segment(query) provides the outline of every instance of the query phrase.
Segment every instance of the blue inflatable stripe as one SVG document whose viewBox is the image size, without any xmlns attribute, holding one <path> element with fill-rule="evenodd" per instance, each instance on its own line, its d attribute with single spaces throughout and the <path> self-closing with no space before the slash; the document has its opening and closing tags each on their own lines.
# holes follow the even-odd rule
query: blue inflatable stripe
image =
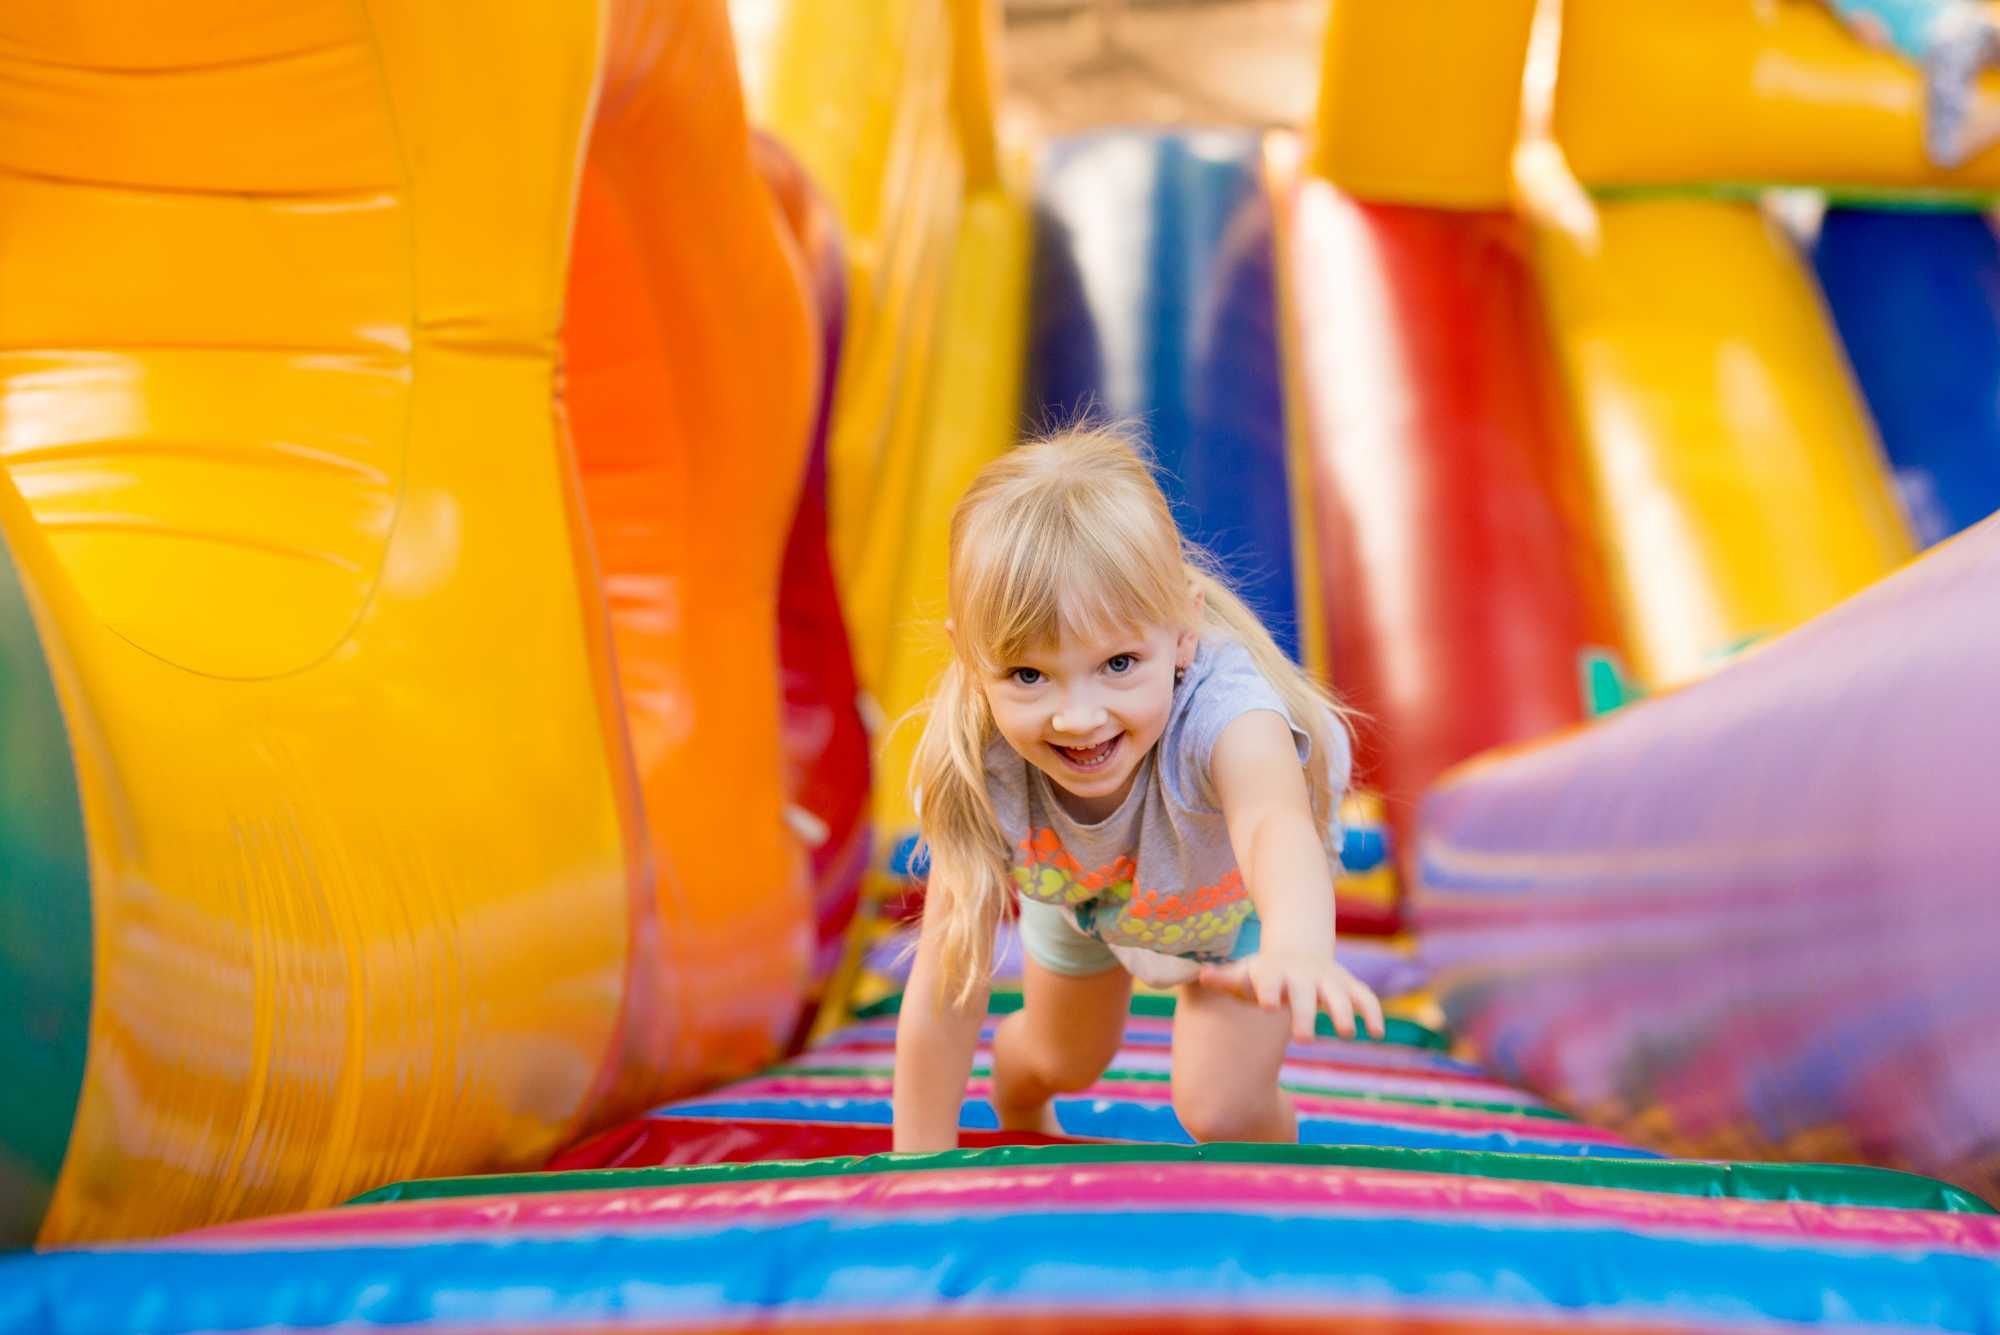
<svg viewBox="0 0 2000 1335">
<path fill-rule="evenodd" d="M 744 1319 L 782 1307 L 788 1319 L 865 1317 L 883 1324 L 940 1313 L 1073 1310 L 1362 1313 L 1552 1316 L 1588 1310 L 1595 1320 L 1699 1323 L 1706 1329 L 1754 1330 L 1781 1323 L 1956 1331 L 2000 1329 L 2000 1273 L 1990 1260 L 1918 1247 L 1895 1251 L 1574 1226 L 1539 1226 L 1458 1216 L 1416 1219 L 1370 1213 L 1139 1212 L 1089 1211 L 931 1218 L 864 1216 L 796 1220 L 769 1226 L 686 1227 L 585 1237 L 513 1236 L 415 1246 L 307 1249 L 79 1251 L 0 1261 L 0 1335 L 110 1331 L 163 1335 L 345 1325 L 502 1327 Z"/>
<path fill-rule="evenodd" d="M 1354 1121 L 1303 1114 L 1299 1120 L 1302 1143 L 1497 1151 L 1596 1157 L 1655 1158 L 1655 1153 L 1634 1147 L 1518 1134 L 1510 1131 L 1463 1132 L 1385 1122 Z M 892 1122 L 892 1104 L 886 1099 L 829 1097 L 820 1099 L 692 1100 L 663 1110 L 662 1116 L 779 1121 L 821 1121 L 885 1126 Z M 1170 1144 L 1193 1144 L 1168 1105 L 1119 1102 L 1088 1098 L 1056 1099 L 1057 1115 L 1066 1132 L 1074 1136 Z M 970 1130 L 997 1130 L 997 1118 L 989 1102 L 967 1098 L 962 1108 L 961 1127 Z"/>
</svg>

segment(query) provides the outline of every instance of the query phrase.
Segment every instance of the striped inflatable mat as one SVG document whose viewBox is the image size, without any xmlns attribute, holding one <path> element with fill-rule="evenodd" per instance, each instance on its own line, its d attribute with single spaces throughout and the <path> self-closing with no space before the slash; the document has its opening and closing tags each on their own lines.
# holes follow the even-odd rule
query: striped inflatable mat
<svg viewBox="0 0 2000 1335">
<path fill-rule="evenodd" d="M 1657 1157 L 1577 1121 L 1448 1054 L 1442 1035 L 1400 1020 L 1384 1043 L 1320 1038 L 1293 1048 L 1281 1077 L 1300 1102 L 1309 1144 L 1185 1146 L 1165 1094 L 1171 1000 L 1135 998 L 1125 1047 L 1097 1087 L 1060 1106 L 1064 1127 L 1099 1140 L 998 1146 L 999 1132 L 967 1131 L 968 1148 L 939 1155 L 865 1154 L 886 1145 L 895 1004 L 886 1004 L 802 1057 L 748 1081 L 677 1103 L 575 1149 L 564 1161 L 644 1165 L 394 1184 L 341 1209 L 241 1223 L 161 1241 L 0 1260 L 0 1335 L 21 1331 L 218 1332 L 395 1328 L 553 1332 L 592 1330 L 1131 1330 L 1591 1331 L 1986 1330 L 2000 1328 L 2000 1216 L 1970 1194 L 1923 1177 L 1871 1168 L 1695 1162 Z M 964 1120 L 986 1125 L 983 1048 Z"/>
<path fill-rule="evenodd" d="M 1305 1143 L 1629 1157 L 1650 1154 L 1613 1134 L 1584 1124 L 1448 1055 L 1442 1035 L 1408 1021 L 1392 1019 L 1387 1042 L 1338 1040 L 1332 1033 L 1290 1048 L 1280 1078 L 1299 1108 L 1301 1140 Z M 841 1143 L 846 1153 L 887 1149 L 897 999 L 892 997 L 810 1052 L 750 1079 L 672 1104 L 583 1145 L 556 1163 L 563 1168 L 774 1157 L 799 1151 L 791 1124 L 877 1130 L 877 1135 Z M 1168 1077 L 1173 999 L 1165 996 L 1135 996 L 1122 1050 L 1095 1087 L 1056 1101 L 1057 1116 L 1067 1134 L 1095 1140 L 1189 1143 L 1170 1105 Z M 967 1132 L 994 1132 L 998 1123 L 987 1099 L 993 1022 L 983 1030 L 960 1126 Z M 774 1153 L 705 1154 L 683 1148 L 684 1139 L 708 1140 L 718 1122 L 741 1129 L 737 1138 L 767 1129 Z M 1019 993 L 997 993 L 991 1006 L 996 1016 L 1020 1005 Z"/>
</svg>

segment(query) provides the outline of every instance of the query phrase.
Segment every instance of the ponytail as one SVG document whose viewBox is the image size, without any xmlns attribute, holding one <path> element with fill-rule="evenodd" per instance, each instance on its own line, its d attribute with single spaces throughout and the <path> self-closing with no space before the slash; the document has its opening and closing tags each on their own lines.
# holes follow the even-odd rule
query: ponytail
<svg viewBox="0 0 2000 1335">
<path fill-rule="evenodd" d="M 1010 850 L 1001 831 L 986 783 L 984 754 L 994 730 L 983 692 L 967 679 L 966 664 L 955 658 L 938 679 L 912 769 L 913 799 L 930 867 L 924 914 L 936 923 L 940 952 L 940 985 L 957 1005 L 966 1002 L 990 970 L 994 936 L 1011 894 L 1008 867 Z"/>
</svg>

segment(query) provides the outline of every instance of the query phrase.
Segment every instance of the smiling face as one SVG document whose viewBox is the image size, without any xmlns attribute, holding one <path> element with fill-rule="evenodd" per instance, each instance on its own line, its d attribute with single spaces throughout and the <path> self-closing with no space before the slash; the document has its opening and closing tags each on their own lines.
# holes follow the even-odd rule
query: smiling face
<svg viewBox="0 0 2000 1335">
<path fill-rule="evenodd" d="M 1140 763 L 1162 735 L 1171 709 L 1176 669 L 1191 660 L 1196 634 L 1168 624 L 1069 636 L 1017 654 L 983 678 L 982 685 L 997 731 L 1017 753 L 1051 779 L 1066 810 L 1079 819 L 1093 821 L 1107 817 L 1129 793 Z"/>
<path fill-rule="evenodd" d="M 1086 820 L 1108 815 L 1130 790 L 1138 766 L 1163 733 L 1172 702 L 1175 666 L 1191 659 L 1205 604 L 1165 497 L 1133 447 L 1115 432 L 1082 431 L 1011 450 L 980 472 L 953 513 L 948 557 L 947 624 L 964 684 L 978 687 L 996 732 L 1052 781 L 1067 810 Z"/>
</svg>

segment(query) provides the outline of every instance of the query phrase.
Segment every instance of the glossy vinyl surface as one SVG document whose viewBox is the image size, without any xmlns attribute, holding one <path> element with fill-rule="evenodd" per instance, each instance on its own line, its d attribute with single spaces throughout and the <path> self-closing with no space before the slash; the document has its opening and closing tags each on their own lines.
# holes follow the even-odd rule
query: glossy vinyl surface
<svg viewBox="0 0 2000 1335">
<path fill-rule="evenodd" d="M 15 563 L 0 541 L 0 1009 L 12 1018 L 0 1031 L 0 1065 L 10 1073 L 11 1093 L 0 1105 L 0 1244 L 33 1238 L 56 1186 L 85 1072 L 93 985 L 91 890 L 87 845 L 74 762 L 51 670 Z M 9 483 L 0 476 L 1 535 L 30 523 Z"/>
<path fill-rule="evenodd" d="M 1923 72 L 1915 62 L 1868 46 L 1818 3 L 1747 4 L 1739 0 L 1564 0 L 1552 129 L 1578 179 L 1597 190 L 1701 185 L 1749 193 L 1772 184 L 1816 186 L 1855 196 L 1951 191 L 1989 193 L 2000 186 L 2000 149 L 1989 148 L 1955 171 L 1935 170 L 1922 151 Z M 2000 81 L 1989 74 L 1981 82 L 1982 100 L 2000 94 Z"/>
<path fill-rule="evenodd" d="M 1919 542 L 1928 546 L 2000 510 L 2000 244 L 1988 219 L 1978 214 L 1833 209 L 1824 216 L 1810 251 L 1817 277 L 1895 474 L 1896 486 Z"/>
<path fill-rule="evenodd" d="M 1508 1151 L 1574 1157 L 1651 1158 L 1649 1153 L 1490 1079 L 1477 1068 L 1444 1053 L 1442 1036 L 1405 1021 L 1394 1021 L 1387 1042 L 1339 1040 L 1329 1029 L 1312 1042 L 1291 1044 L 1280 1081 L 1299 1105 L 1301 1140 L 1312 1143 L 1467 1151 Z M 740 1122 L 756 1145 L 773 1124 L 806 1124 L 815 1128 L 887 1126 L 895 1024 L 892 1015 L 870 1015 L 827 1037 L 794 1061 L 653 1111 L 643 1121 L 663 1124 L 608 1133 L 581 1157 L 565 1157 L 565 1167 L 587 1162 L 638 1165 L 654 1152 L 685 1164 L 697 1143 L 735 1159 L 746 1153 L 743 1143 L 715 1137 L 717 1122 Z M 1169 1054 L 1174 998 L 1145 996 L 1133 999 L 1122 1049 L 1093 1087 L 1055 1100 L 1064 1132 L 1078 1138 L 1189 1143 L 1169 1102 Z M 997 1127 L 986 1095 L 990 1077 L 992 1025 L 982 1034 L 960 1123 L 967 1132 L 992 1133 Z M 995 1017 L 1020 1005 L 1019 994 L 996 994 L 991 1006 Z"/>
<path fill-rule="evenodd" d="M 1575 484 L 1573 436 L 1524 230 L 1512 217 L 1360 203 L 1321 179 L 1298 176 L 1289 155 L 1273 152 L 1273 188 L 1280 203 L 1292 375 L 1310 456 L 1327 657 L 1337 686 L 1363 713 L 1357 779 L 1383 793 L 1387 820 L 1404 850 L 1423 789 L 1447 767 L 1492 745 L 1525 740 L 1583 719 L 1580 655 L 1619 642 L 1583 496 Z"/>
<path fill-rule="evenodd" d="M 1788 240 L 1754 206 L 1699 200 L 1603 203 L 1588 236 L 1547 228 L 1537 234 L 1540 265 L 1584 445 L 1583 468 L 1637 676 L 1654 687 L 1695 678 L 1750 640 L 1799 624 L 1894 569 L 1914 552 L 1912 536 L 1893 494 L 1886 463 L 1810 275 Z"/>
<path fill-rule="evenodd" d="M 942 631 L 946 534 L 951 509 L 976 470 L 1017 440 L 1029 237 L 1022 152 L 997 135 L 992 106 L 998 15 L 982 0 L 873 0 L 860 6 L 779 2 L 735 6 L 746 41 L 743 64 L 754 118 L 798 157 L 831 203 L 848 245 L 848 314 L 828 448 L 828 532 L 868 725 L 875 741 L 871 806 L 877 856 L 914 832 L 907 778 L 919 727 L 910 721 L 947 659 Z"/>
<path fill-rule="evenodd" d="M 1428 0 L 1420 4 L 1383 4 L 1376 0 L 1330 0 L 1316 114 L 1311 130 L 1311 170 L 1347 193 L 1366 201 L 1481 210 L 1506 209 L 1511 197 L 1511 163 L 1519 121 L 1523 72 L 1535 0 Z"/>
<path fill-rule="evenodd" d="M 635 1120 L 580 1142 L 551 1161 L 546 1177 L 557 1178 L 570 1171 L 591 1171 L 628 1165 L 751 1165 L 775 1159 L 826 1160 L 837 1156 L 882 1154 L 892 1151 L 892 1129 L 889 1125 L 827 1122 L 739 1120 L 731 1118 L 657 1117 Z M 959 1142 L 968 1148 L 1071 1143 L 1033 1133 L 961 1129 Z"/>
<path fill-rule="evenodd" d="M 607 594 L 630 745 L 661 874 L 658 978 L 666 1003 L 645 1057 L 657 1090 L 679 1090 L 756 1067 L 777 1052 L 795 1025 L 810 961 L 811 911 L 803 852 L 786 819 L 777 604 L 782 560 L 811 443 L 821 334 L 800 261 L 769 190 L 753 165 L 725 10 L 712 4 L 627 4 L 616 11 L 581 193 L 565 320 L 566 401 L 599 568 Z"/>
<path fill-rule="evenodd" d="M 566 1171 L 440 1179 L 394 1184 L 366 1194 L 349 1204 L 681 1185 L 696 1182 L 739 1182 L 988 1167 L 1150 1163 L 1230 1162 L 1383 1169 L 1574 1184 L 1710 1198 L 1790 1201 L 1991 1215 L 2000 1212 L 1967 1191 L 1918 1175 L 1867 1166 L 1593 1158 L 1332 1145 L 1270 1145 L 1228 1143 L 1188 1146 L 1150 1144 L 1024 1143 L 971 1147 L 925 1154 L 856 1154 L 737 1163 L 717 1159 L 686 1167 L 579 1167 Z"/>
<path fill-rule="evenodd" d="M 1991 872 L 2000 851 L 1989 797 L 2000 719 L 1987 704 L 2000 662 L 2000 625 L 1990 613 L 2000 566 L 2000 520 L 1988 520 L 1812 622 L 1695 685 L 1625 709 L 1576 737 L 1475 763 L 1453 776 L 1427 801 L 1417 910 L 1434 982 L 1458 1031 L 1503 1073 L 1630 1134 L 1687 1153 L 1864 1160 L 1931 1173 L 2000 1200 L 2000 1165 L 1992 1155 L 2000 1097 L 2000 1046 L 1989 1019 L 2000 999 L 1990 944 L 2000 936 Z"/>
<path fill-rule="evenodd" d="M 1187 538 L 1211 555 L 1289 655 L 1299 657 L 1289 466 L 1274 291 L 1270 208 L 1261 187 L 1261 134 L 1253 131 L 1168 132 L 1119 130 L 1091 133 L 1053 144 L 1044 155 L 1036 191 L 1036 239 L 1025 403 L 1028 417 L 1041 428 L 1089 420 L 1129 421 L 1154 450 L 1164 489 Z"/>
<path fill-rule="evenodd" d="M 1393 1169 L 1255 1152 L 1169 1159 L 1010 1153 L 1007 1159 L 925 1166 L 922 1171 L 740 1176 L 686 1173 L 586 1190 L 404 1200 L 234 1226 L 143 1248 L 83 1252 L 0 1265 L 22 1302 L 0 1308 L 0 1329 L 20 1328 L 27 1312 L 54 1313 L 57 1329 L 243 1330 L 280 1320 L 288 1330 L 356 1324 L 499 1326 L 510 1330 L 737 1323 L 807 1329 L 864 1316 L 882 1330 L 1009 1316 L 1038 1325 L 1084 1314 L 1232 1323 L 1397 1319 L 1397 1327 L 1555 1329 L 1587 1316 L 1595 1330 L 1650 1323 L 1759 1331 L 1824 1318 L 1845 1328 L 1981 1330 L 2000 1306 L 2000 1221 L 1989 1215 L 1846 1207 L 1805 1201 L 1704 1198 L 1558 1181 Z M 1190 1264 L 1188 1237 L 1201 1238 L 1201 1264 Z"/>
<path fill-rule="evenodd" d="M 536 1161 L 587 1124 L 644 1009 L 624 1007 L 631 952 L 652 917 L 651 888 L 629 842 L 636 813 L 621 803 L 615 705 L 551 385 L 571 206 L 602 34 L 593 8 L 510 0 L 468 25 L 434 4 L 221 1 L 140 13 L 117 3 L 11 8 L 0 19 L 8 136 L 0 152 L 0 345 L 0 529 L 36 613 L 67 725 L 88 842 L 94 959 L 88 1058 L 66 1156 L 39 1236 L 50 1242 L 137 1234 L 324 1202 L 402 1173 Z"/>
<path fill-rule="evenodd" d="M 758 6 L 737 5 L 745 40 L 746 87 L 751 118 L 795 155 L 831 204 L 848 246 L 847 321 L 828 454 L 829 533 L 857 670 L 879 707 L 891 659 L 907 633 L 905 583 L 912 560 L 910 526 L 930 446 L 922 427 L 937 348 L 937 330 L 963 202 L 963 168 L 951 103 L 955 10 L 939 0 L 878 0 L 833 6 L 812 0 L 778 0 Z"/>
<path fill-rule="evenodd" d="M 887 658 L 878 699 L 886 720 L 907 720 L 881 733 L 873 805 L 876 827 L 885 848 L 915 835 L 915 814 L 910 801 L 910 776 L 921 725 L 913 719 L 950 658 L 944 631 L 949 520 L 958 500 L 980 468 L 1015 445 L 1018 435 L 1032 238 L 1021 153 L 1009 154 L 1001 181 L 966 200 L 938 330 L 933 384 L 925 405 L 921 464 L 913 506 L 906 518 L 909 534 L 898 630 Z"/>
<path fill-rule="evenodd" d="M 807 1022 L 842 957 L 872 848 L 867 816 L 871 777 L 868 734 L 857 705 L 859 688 L 831 561 L 827 523 L 827 444 L 845 324 L 846 260 L 836 220 L 795 159 L 776 140 L 761 134 L 755 144 L 758 172 L 770 188 L 801 259 L 818 318 L 819 353 L 811 447 L 784 552 L 778 602 L 786 781 L 794 826 L 801 811 L 811 873 L 814 942 L 810 984 L 802 1022 Z"/>
</svg>

